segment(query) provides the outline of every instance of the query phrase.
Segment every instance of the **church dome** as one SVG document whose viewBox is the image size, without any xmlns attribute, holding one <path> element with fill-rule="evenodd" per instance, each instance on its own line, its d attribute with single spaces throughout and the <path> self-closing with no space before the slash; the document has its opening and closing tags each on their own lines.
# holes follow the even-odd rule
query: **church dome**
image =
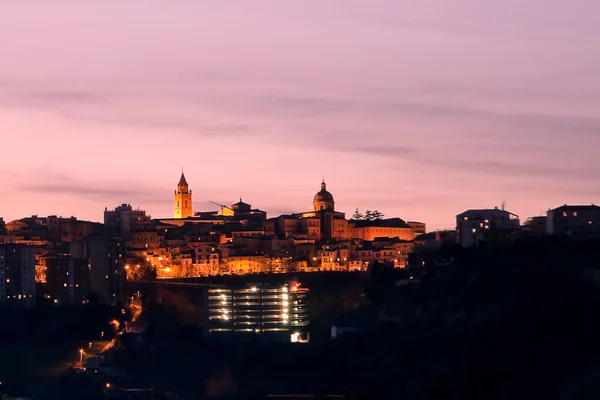
<svg viewBox="0 0 600 400">
<path fill-rule="evenodd" d="M 333 210 L 334 204 L 334 199 L 332 194 L 328 191 L 327 191 L 325 182 L 323 181 L 321 185 L 321 189 L 315 196 L 313 202 L 314 210 L 321 210 L 325 209 L 329 210 Z"/>
</svg>

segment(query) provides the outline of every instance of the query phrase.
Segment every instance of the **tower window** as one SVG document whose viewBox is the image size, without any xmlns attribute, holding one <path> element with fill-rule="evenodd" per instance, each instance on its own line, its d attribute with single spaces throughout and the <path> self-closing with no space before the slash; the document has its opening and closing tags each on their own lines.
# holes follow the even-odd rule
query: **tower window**
<svg viewBox="0 0 600 400">
<path fill-rule="evenodd" d="M 181 202 L 177 201 L 177 207 L 180 207 L 180 203 Z"/>
</svg>

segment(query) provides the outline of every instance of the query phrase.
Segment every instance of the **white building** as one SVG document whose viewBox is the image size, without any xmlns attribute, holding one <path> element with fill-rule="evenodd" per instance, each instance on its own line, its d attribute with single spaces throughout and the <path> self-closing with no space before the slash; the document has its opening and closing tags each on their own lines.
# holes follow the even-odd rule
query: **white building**
<svg viewBox="0 0 600 400">
<path fill-rule="evenodd" d="M 520 227 L 520 221 L 517 215 L 496 207 L 493 209 L 480 209 L 468 210 L 456 216 L 457 223 L 456 227 L 457 231 L 457 238 L 460 245 L 464 247 L 469 247 L 484 239 L 486 234 L 492 232 L 518 230 Z"/>
<path fill-rule="evenodd" d="M 23 245 L 0 245 L 0 307 L 21 307 L 26 308 L 35 306 L 35 248 Z"/>
</svg>

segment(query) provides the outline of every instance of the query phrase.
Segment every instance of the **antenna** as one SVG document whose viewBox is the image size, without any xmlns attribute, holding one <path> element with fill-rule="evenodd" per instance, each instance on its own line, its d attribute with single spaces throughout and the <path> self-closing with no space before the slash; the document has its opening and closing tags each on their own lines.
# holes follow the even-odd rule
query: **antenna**
<svg viewBox="0 0 600 400">
<path fill-rule="evenodd" d="M 503 201 L 501 207 L 501 208 L 504 212 L 505 208 L 507 202 L 506 199 L 504 200 Z"/>
</svg>

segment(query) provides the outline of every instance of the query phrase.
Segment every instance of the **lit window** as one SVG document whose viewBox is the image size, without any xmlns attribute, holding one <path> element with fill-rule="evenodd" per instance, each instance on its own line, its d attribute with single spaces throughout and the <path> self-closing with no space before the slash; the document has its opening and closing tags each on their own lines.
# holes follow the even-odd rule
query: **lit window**
<svg viewBox="0 0 600 400">
<path fill-rule="evenodd" d="M 577 212 L 573 212 L 573 216 L 577 216 Z"/>
</svg>

